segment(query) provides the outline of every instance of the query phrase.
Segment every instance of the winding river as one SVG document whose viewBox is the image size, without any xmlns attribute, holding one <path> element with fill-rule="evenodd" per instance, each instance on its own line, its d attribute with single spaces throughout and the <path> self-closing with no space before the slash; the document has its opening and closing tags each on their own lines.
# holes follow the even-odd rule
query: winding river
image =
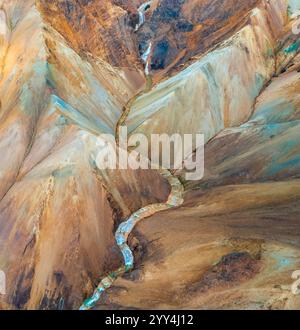
<svg viewBox="0 0 300 330">
<path fill-rule="evenodd" d="M 97 302 L 100 300 L 101 296 L 105 290 L 109 289 L 117 278 L 130 271 L 134 268 L 134 256 L 127 243 L 129 235 L 138 223 L 142 220 L 162 211 L 181 206 L 183 203 L 183 187 L 178 178 L 172 175 L 170 171 L 162 169 L 161 168 L 160 173 L 165 179 L 167 179 L 171 187 L 171 192 L 166 202 L 164 203 L 151 204 L 140 209 L 131 215 L 126 221 L 121 223 L 115 234 L 115 240 L 122 253 L 125 264 L 115 271 L 111 272 L 108 276 L 103 279 L 95 290 L 92 296 L 86 300 L 80 308 L 80 310 L 89 310 L 96 306 Z"/>
<path fill-rule="evenodd" d="M 123 256 L 124 264 L 118 269 L 112 272 L 102 280 L 94 292 L 92 296 L 85 301 L 80 308 L 80 310 L 89 310 L 96 306 L 97 303 L 100 299 L 103 293 L 112 286 L 115 280 L 119 277 L 130 271 L 134 268 L 134 256 L 128 244 L 128 238 L 135 226 L 142 220 L 162 211 L 181 206 L 184 203 L 183 196 L 184 189 L 179 179 L 171 174 L 170 170 L 160 169 L 159 172 L 169 183 L 171 187 L 171 191 L 167 201 L 164 203 L 151 204 L 142 208 L 135 212 L 125 221 L 120 224 L 115 234 L 115 240 Z M 150 43 L 147 50 L 141 57 L 145 65 L 145 72 L 147 80 L 151 82 L 151 78 L 149 74 L 149 60 L 151 53 L 152 44 Z M 148 1 L 140 6 L 139 11 L 139 23 L 136 28 L 136 31 L 145 23 L 145 12 L 153 1 Z M 133 102 L 141 93 L 136 95 L 129 101 L 123 114 L 119 121 L 118 126 L 122 125 L 124 123 Z M 145 91 L 152 87 L 147 86 Z"/>
</svg>

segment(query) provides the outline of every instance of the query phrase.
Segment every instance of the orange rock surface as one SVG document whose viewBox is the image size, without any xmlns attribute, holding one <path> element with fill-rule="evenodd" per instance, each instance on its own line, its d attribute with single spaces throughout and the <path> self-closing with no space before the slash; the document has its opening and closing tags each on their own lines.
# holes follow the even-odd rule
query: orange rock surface
<svg viewBox="0 0 300 330">
<path fill-rule="evenodd" d="M 115 283 L 103 296 L 96 309 L 158 309 L 299 309 L 300 299 L 291 292 L 292 273 L 300 267 L 299 110 L 300 46 L 298 35 L 292 34 L 292 26 L 299 13 L 300 7 L 294 0 L 209 0 L 153 0 L 144 14 L 145 22 L 136 30 L 142 0 L 0 0 L 0 270 L 6 273 L 6 295 L 0 295 L 0 309 L 77 309 L 93 291 L 103 277 L 120 266 L 123 260 L 113 237 L 118 225 L 136 211 L 149 204 L 167 202 L 171 185 L 155 170 L 100 170 L 96 165 L 96 158 L 100 150 L 98 137 L 100 133 L 115 134 L 120 123 L 127 124 L 130 134 L 142 133 L 148 136 L 154 133 L 205 133 L 205 175 L 201 181 L 185 181 L 185 171 L 175 172 L 185 186 L 184 204 L 178 208 L 157 213 L 139 223 L 130 236 L 129 243 L 136 260 L 134 271 L 117 279 Z M 150 44 L 149 75 L 145 75 L 145 64 L 141 58 Z"/>
</svg>

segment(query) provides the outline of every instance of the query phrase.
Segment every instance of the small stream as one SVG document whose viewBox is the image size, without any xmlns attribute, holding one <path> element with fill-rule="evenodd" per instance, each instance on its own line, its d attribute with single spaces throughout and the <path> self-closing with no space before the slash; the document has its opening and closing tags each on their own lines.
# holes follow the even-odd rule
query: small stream
<svg viewBox="0 0 300 330">
<path fill-rule="evenodd" d="M 128 242 L 128 238 L 135 226 L 142 220 L 162 211 L 181 206 L 184 203 L 183 196 L 184 189 L 179 179 L 171 174 L 170 171 L 161 169 L 160 173 L 169 183 L 171 187 L 171 192 L 166 202 L 164 203 L 151 204 L 140 209 L 131 215 L 126 221 L 121 223 L 115 234 L 115 240 L 122 253 L 125 264 L 115 271 L 111 272 L 108 276 L 103 279 L 95 290 L 92 296 L 86 300 L 80 308 L 80 310 L 89 310 L 96 306 L 102 295 L 107 289 L 109 289 L 117 278 L 130 271 L 134 268 L 134 257 L 132 252 L 127 243 Z"/>
<path fill-rule="evenodd" d="M 138 10 L 139 16 L 139 22 L 136 26 L 135 31 L 137 32 L 142 26 L 145 22 L 145 13 L 150 7 L 153 1 L 153 0 L 142 4 L 139 8 Z M 152 43 L 150 42 L 148 47 L 144 54 L 141 55 L 141 58 L 145 64 L 145 72 L 146 76 L 149 76 L 150 73 L 149 66 L 150 57 L 152 49 Z"/>
<path fill-rule="evenodd" d="M 146 76 L 149 76 L 150 72 L 149 69 L 149 65 L 150 57 L 152 48 L 152 44 L 150 41 L 148 48 L 145 53 L 141 56 L 142 59 L 145 64 L 145 72 Z"/>
<path fill-rule="evenodd" d="M 112 272 L 102 280 L 94 292 L 92 296 L 85 301 L 80 308 L 80 310 L 89 310 L 96 306 L 97 303 L 100 299 L 103 293 L 112 286 L 115 280 L 119 277 L 130 271 L 134 268 L 134 257 L 132 252 L 127 243 L 128 242 L 128 238 L 135 226 L 142 220 L 162 211 L 181 206 L 183 203 L 183 195 L 184 189 L 179 179 L 172 175 L 170 171 L 164 169 L 160 169 L 159 172 L 169 183 L 171 187 L 171 191 L 167 201 L 164 203 L 151 204 L 142 208 L 135 212 L 125 221 L 120 224 L 115 234 L 115 240 L 123 256 L 124 264 L 118 269 Z M 151 5 L 152 1 L 148 1 L 140 6 L 139 10 L 139 22 L 136 27 L 136 32 L 145 23 L 145 12 Z M 152 47 L 152 43 L 150 41 L 148 48 L 141 58 L 145 64 L 145 73 L 147 77 L 150 77 L 149 64 Z M 120 119 L 121 123 L 125 122 L 126 116 L 128 115 L 128 111 L 125 112 Z M 130 106 L 140 93 L 132 98 L 127 104 L 130 111 Z"/>
<path fill-rule="evenodd" d="M 145 22 L 145 12 L 149 9 L 151 5 L 153 0 L 142 4 L 138 9 L 139 19 L 139 23 L 136 25 L 135 30 L 136 31 L 138 31 L 140 28 Z"/>
</svg>

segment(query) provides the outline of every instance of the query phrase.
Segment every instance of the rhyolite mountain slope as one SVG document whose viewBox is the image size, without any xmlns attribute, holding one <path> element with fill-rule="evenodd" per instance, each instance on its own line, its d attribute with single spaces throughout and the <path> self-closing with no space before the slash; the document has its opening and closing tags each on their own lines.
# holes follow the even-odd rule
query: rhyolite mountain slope
<svg viewBox="0 0 300 330">
<path fill-rule="evenodd" d="M 162 0 L 160 1 L 154 1 L 145 23 L 138 33 L 139 51 L 144 52 L 151 40 L 152 44 L 151 68 L 159 77 L 163 77 L 169 72 L 188 61 L 193 55 L 199 55 L 234 33 L 243 25 L 248 18 L 247 14 L 259 1 L 255 0 L 247 1 L 241 1 L 229 0 L 225 1 L 211 0 L 203 0 L 199 1 L 191 0 Z"/>
<path fill-rule="evenodd" d="M 101 133 L 114 133 L 124 110 L 129 110 L 124 120 L 131 133 L 204 133 L 206 142 L 204 179 L 198 182 L 185 182 L 185 173 L 177 172 L 186 189 L 184 207 L 156 214 L 138 225 L 129 239 L 137 261 L 134 272 L 117 280 L 116 285 L 106 293 L 97 308 L 253 308 L 258 309 L 299 308 L 299 300 L 290 291 L 292 271 L 300 268 L 299 198 L 300 150 L 299 112 L 300 44 L 297 36 L 292 34 L 293 14 L 300 10 L 300 1 L 290 0 L 233 1 L 229 0 L 154 0 L 145 14 L 145 22 L 137 31 L 139 0 L 62 0 L 1 0 L 0 5 L 0 179 L 0 268 L 7 274 L 7 295 L 0 297 L 0 309 L 77 309 L 103 276 L 121 264 L 122 260 L 114 239 L 114 232 L 118 224 L 136 210 L 150 203 L 165 201 L 170 191 L 168 183 L 155 171 L 100 171 L 95 164 L 95 157 L 100 150 L 97 135 Z M 150 73 L 153 86 L 149 86 L 141 56 L 151 42 Z"/>
<path fill-rule="evenodd" d="M 2 1 L 1 24 L 5 27 L 1 36 L 2 45 L 0 96 L 1 101 L 0 150 L 1 155 L 0 170 L 1 179 L 0 192 L 0 267 L 7 275 L 7 295 L 0 298 L 2 308 L 43 308 L 47 309 L 68 308 L 78 308 L 85 296 L 90 293 L 100 274 L 121 262 L 120 254 L 115 245 L 113 233 L 118 222 L 142 206 L 157 201 L 163 201 L 168 196 L 169 186 L 155 171 L 115 171 L 111 173 L 101 173 L 95 165 L 95 157 L 99 151 L 97 133 L 113 133 L 123 106 L 139 87 L 141 81 L 139 72 L 133 69 L 128 71 L 113 67 L 98 57 L 89 61 L 80 57 L 61 35 L 43 20 L 37 5 L 34 1 Z"/>
<path fill-rule="evenodd" d="M 205 149 L 205 177 L 199 182 L 186 182 L 184 173 L 179 173 L 186 188 L 185 202 L 181 209 L 168 211 L 158 214 L 139 225 L 136 230 L 136 237 L 143 237 L 146 255 L 135 272 L 126 278 L 120 279 L 99 308 L 105 308 L 111 304 L 116 308 L 152 308 L 249 309 L 299 309 L 299 298 L 291 292 L 292 273 L 300 267 L 299 197 L 300 155 L 299 105 L 298 101 L 300 72 L 298 36 L 292 34 L 286 10 L 287 1 L 270 1 L 261 3 L 251 14 L 248 24 L 224 43 L 175 76 L 159 84 L 136 100 L 128 117 L 128 122 L 132 130 L 145 133 L 166 131 L 170 133 L 205 132 L 207 143 Z"/>
</svg>

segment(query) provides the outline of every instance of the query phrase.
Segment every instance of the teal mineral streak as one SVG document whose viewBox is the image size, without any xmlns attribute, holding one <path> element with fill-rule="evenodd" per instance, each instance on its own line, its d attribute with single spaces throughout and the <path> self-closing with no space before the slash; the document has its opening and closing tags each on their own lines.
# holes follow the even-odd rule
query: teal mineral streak
<svg viewBox="0 0 300 330">
<path fill-rule="evenodd" d="M 274 266 L 275 269 L 290 268 L 292 268 L 297 262 L 297 257 L 293 255 L 286 255 L 279 252 L 274 252 L 270 254 L 271 258 L 275 261 L 276 264 Z"/>
<path fill-rule="evenodd" d="M 250 90 L 250 94 L 252 98 L 256 98 L 260 93 L 263 87 L 266 80 L 266 79 L 263 75 L 259 73 L 255 73 L 255 83 Z"/>
<path fill-rule="evenodd" d="M 103 279 L 98 286 L 91 297 L 84 301 L 83 305 L 80 308 L 80 310 L 88 310 L 93 308 L 100 299 L 103 292 L 111 287 L 117 277 L 133 269 L 134 265 L 134 257 L 132 252 L 127 244 L 128 237 L 138 222 L 160 211 L 182 205 L 183 201 L 183 188 L 181 183 L 178 178 L 172 176 L 170 172 L 166 170 L 161 170 L 162 176 L 166 178 L 171 186 L 172 189 L 167 202 L 165 203 L 152 204 L 142 208 L 130 216 L 127 221 L 121 223 L 115 234 L 115 240 L 123 256 L 124 262 L 124 266 L 113 272 Z"/>
<path fill-rule="evenodd" d="M 63 100 L 59 97 L 55 95 L 52 95 L 51 98 L 53 105 L 57 107 L 63 115 L 72 121 L 80 127 L 87 130 L 97 134 L 106 133 L 113 133 L 113 131 L 103 124 L 102 123 L 99 119 L 95 118 L 90 118 L 83 113 L 76 109 L 71 105 Z"/>
<path fill-rule="evenodd" d="M 289 0 L 288 3 L 288 12 L 289 16 L 291 16 L 298 11 L 300 11 L 300 0 Z"/>
<path fill-rule="evenodd" d="M 297 40 L 297 41 L 285 49 L 284 50 L 285 53 L 288 54 L 295 52 L 297 52 L 299 50 L 300 46 L 300 40 Z"/>
<path fill-rule="evenodd" d="M 291 171 L 294 169 L 296 173 L 296 170 L 299 170 L 300 166 L 300 156 L 298 156 L 281 163 L 273 163 L 271 169 L 269 170 L 269 174 L 272 176 L 274 176 L 279 173 L 288 169 Z"/>
<path fill-rule="evenodd" d="M 260 124 L 270 123 L 269 124 L 282 122 L 292 120 L 295 113 L 295 106 L 291 103 L 283 98 L 279 98 L 268 103 L 258 108 L 255 113 L 250 120 Z"/>
<path fill-rule="evenodd" d="M 44 95 L 44 90 L 46 86 L 45 77 L 47 74 L 47 66 L 46 61 L 40 60 L 33 64 L 33 70 L 29 79 L 23 85 L 21 92 L 20 98 L 22 107 L 22 111 L 29 116 L 37 116 L 39 111 L 39 107 L 41 106 L 42 99 L 38 99 L 37 95 Z"/>
</svg>

